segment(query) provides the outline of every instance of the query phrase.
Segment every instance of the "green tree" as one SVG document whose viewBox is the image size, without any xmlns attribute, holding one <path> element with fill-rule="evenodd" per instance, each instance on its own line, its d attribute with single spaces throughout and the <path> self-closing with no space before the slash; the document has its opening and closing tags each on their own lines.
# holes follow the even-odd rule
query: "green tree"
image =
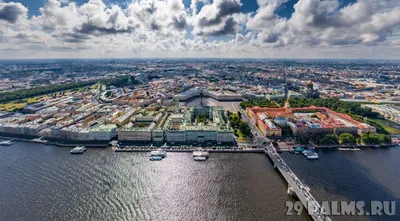
<svg viewBox="0 0 400 221">
<path fill-rule="evenodd" d="M 348 133 L 342 133 L 339 137 L 339 143 L 342 144 L 354 144 L 356 142 L 355 138 L 352 134 Z"/>
<path fill-rule="evenodd" d="M 379 135 L 374 133 L 370 133 L 368 136 L 369 144 L 379 144 L 380 142 Z"/>
<path fill-rule="evenodd" d="M 368 134 L 364 133 L 361 134 L 361 139 L 360 140 L 362 144 L 369 144 L 370 140 L 369 142 L 369 138 Z"/>
<path fill-rule="evenodd" d="M 334 134 L 326 134 L 321 141 L 321 144 L 329 145 L 330 144 L 337 144 L 338 142 L 338 137 Z"/>
<path fill-rule="evenodd" d="M 380 134 L 379 137 L 380 144 L 381 143 L 391 143 L 391 139 L 390 136 L 384 134 Z"/>
</svg>

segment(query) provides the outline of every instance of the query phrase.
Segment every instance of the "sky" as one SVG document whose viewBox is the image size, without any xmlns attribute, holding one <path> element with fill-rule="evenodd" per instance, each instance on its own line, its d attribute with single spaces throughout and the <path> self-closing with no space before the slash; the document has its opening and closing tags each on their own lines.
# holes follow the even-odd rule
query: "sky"
<svg viewBox="0 0 400 221">
<path fill-rule="evenodd" d="M 400 59 L 400 0 L 74 0 L 0 0 L 0 59 L 63 58 L 228 58 L 301 58 Z"/>
</svg>

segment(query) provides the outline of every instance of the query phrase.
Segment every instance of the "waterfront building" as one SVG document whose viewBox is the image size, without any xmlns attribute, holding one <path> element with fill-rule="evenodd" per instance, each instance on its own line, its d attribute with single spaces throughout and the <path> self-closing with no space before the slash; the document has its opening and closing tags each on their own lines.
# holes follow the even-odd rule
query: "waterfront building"
<svg viewBox="0 0 400 221">
<path fill-rule="evenodd" d="M 118 130 L 118 140 L 123 141 L 145 141 L 150 142 L 152 139 L 152 135 L 151 130 L 153 125 L 150 126 L 142 128 L 128 127 L 123 127 Z"/>
<path fill-rule="evenodd" d="M 90 135 L 90 139 L 93 140 L 110 140 L 114 138 L 117 134 L 116 129 L 117 131 L 117 126 L 114 124 L 101 124 L 99 125 L 94 127 L 90 129 L 89 133 Z"/>
<path fill-rule="evenodd" d="M 234 142 L 233 129 L 229 125 L 225 118 L 223 107 L 216 107 L 202 106 L 200 107 L 192 107 L 183 109 L 183 114 L 172 114 L 167 120 L 165 124 L 166 138 L 167 142 L 174 144 L 177 143 L 183 143 L 187 142 L 194 143 L 218 144 L 225 143 L 230 143 Z"/>
<path fill-rule="evenodd" d="M 359 122 L 351 118 L 351 116 L 333 111 L 325 107 L 315 107 L 315 106 L 299 108 L 291 108 L 288 102 L 284 108 L 261 108 L 259 107 L 247 108 L 246 111 L 252 122 L 255 122 L 262 132 L 267 136 L 278 136 L 279 132 L 274 127 L 279 128 L 272 123 L 272 118 L 280 126 L 284 127 L 285 125 L 289 126 L 295 136 L 303 136 L 311 134 L 325 134 L 332 133 L 337 134 L 346 133 L 359 134 L 363 133 L 376 132 L 376 128 L 367 124 Z"/>
<path fill-rule="evenodd" d="M 131 118 L 129 123 L 122 127 L 118 129 L 117 133 L 118 135 L 118 140 L 123 141 L 132 141 L 149 142 L 153 140 L 153 137 L 155 142 L 162 142 L 164 139 L 164 131 L 160 129 L 159 125 L 165 121 L 165 116 L 167 115 L 165 111 L 157 111 L 153 109 L 145 109 L 135 113 Z"/>
</svg>

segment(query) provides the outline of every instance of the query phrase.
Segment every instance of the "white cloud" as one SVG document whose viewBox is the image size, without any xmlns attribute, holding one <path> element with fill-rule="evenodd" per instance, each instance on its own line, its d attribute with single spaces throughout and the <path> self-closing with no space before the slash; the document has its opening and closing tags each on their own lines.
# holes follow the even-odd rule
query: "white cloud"
<svg viewBox="0 0 400 221">
<path fill-rule="evenodd" d="M 197 35 L 206 36 L 215 36 L 231 34 L 235 34 L 241 29 L 235 16 L 239 11 L 242 4 L 239 0 L 215 0 L 212 4 L 205 5 L 195 17 L 194 15 L 194 29 L 193 33 Z"/>
<path fill-rule="evenodd" d="M 14 24 L 18 22 L 20 19 L 25 18 L 26 18 L 28 10 L 27 8 L 20 3 L 16 3 L 12 2 L 6 3 L 0 2 L 0 22 L 6 22 Z"/>
<path fill-rule="evenodd" d="M 381 53 L 388 56 L 400 58 L 400 52 L 390 50 L 400 45 L 395 33 L 400 33 L 400 0 L 360 0 L 339 10 L 339 0 L 299 0 L 294 7 L 294 12 L 290 18 L 280 17 L 277 12 L 288 0 L 258 0 L 259 9 L 255 12 L 245 14 L 239 12 L 245 1 L 235 0 L 192 0 L 189 8 L 185 8 L 182 0 L 134 0 L 123 7 L 118 5 L 107 5 L 103 0 L 91 0 L 81 5 L 68 0 L 47 0 L 40 10 L 40 14 L 29 19 L 27 15 L 28 9 L 20 3 L 5 3 L 0 0 L 0 51 L 9 56 L 29 56 L 33 53 L 40 53 L 55 56 L 110 56 L 121 57 L 144 56 L 174 56 L 178 57 L 193 56 L 202 56 L 281 57 L 310 56 L 322 54 L 326 56 L 340 55 L 349 57 L 362 56 L 368 57 L 377 56 Z M 206 41 L 209 36 L 230 36 L 225 40 Z"/>
</svg>

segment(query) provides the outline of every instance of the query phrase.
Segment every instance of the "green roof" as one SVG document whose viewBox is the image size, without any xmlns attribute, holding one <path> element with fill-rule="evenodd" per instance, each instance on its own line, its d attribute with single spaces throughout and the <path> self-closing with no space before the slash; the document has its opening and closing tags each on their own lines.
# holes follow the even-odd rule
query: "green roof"
<svg viewBox="0 0 400 221">
<path fill-rule="evenodd" d="M 96 126 L 90 129 L 90 131 L 99 132 L 106 131 L 110 131 L 118 127 L 114 124 L 102 124 L 97 126 Z"/>
</svg>

